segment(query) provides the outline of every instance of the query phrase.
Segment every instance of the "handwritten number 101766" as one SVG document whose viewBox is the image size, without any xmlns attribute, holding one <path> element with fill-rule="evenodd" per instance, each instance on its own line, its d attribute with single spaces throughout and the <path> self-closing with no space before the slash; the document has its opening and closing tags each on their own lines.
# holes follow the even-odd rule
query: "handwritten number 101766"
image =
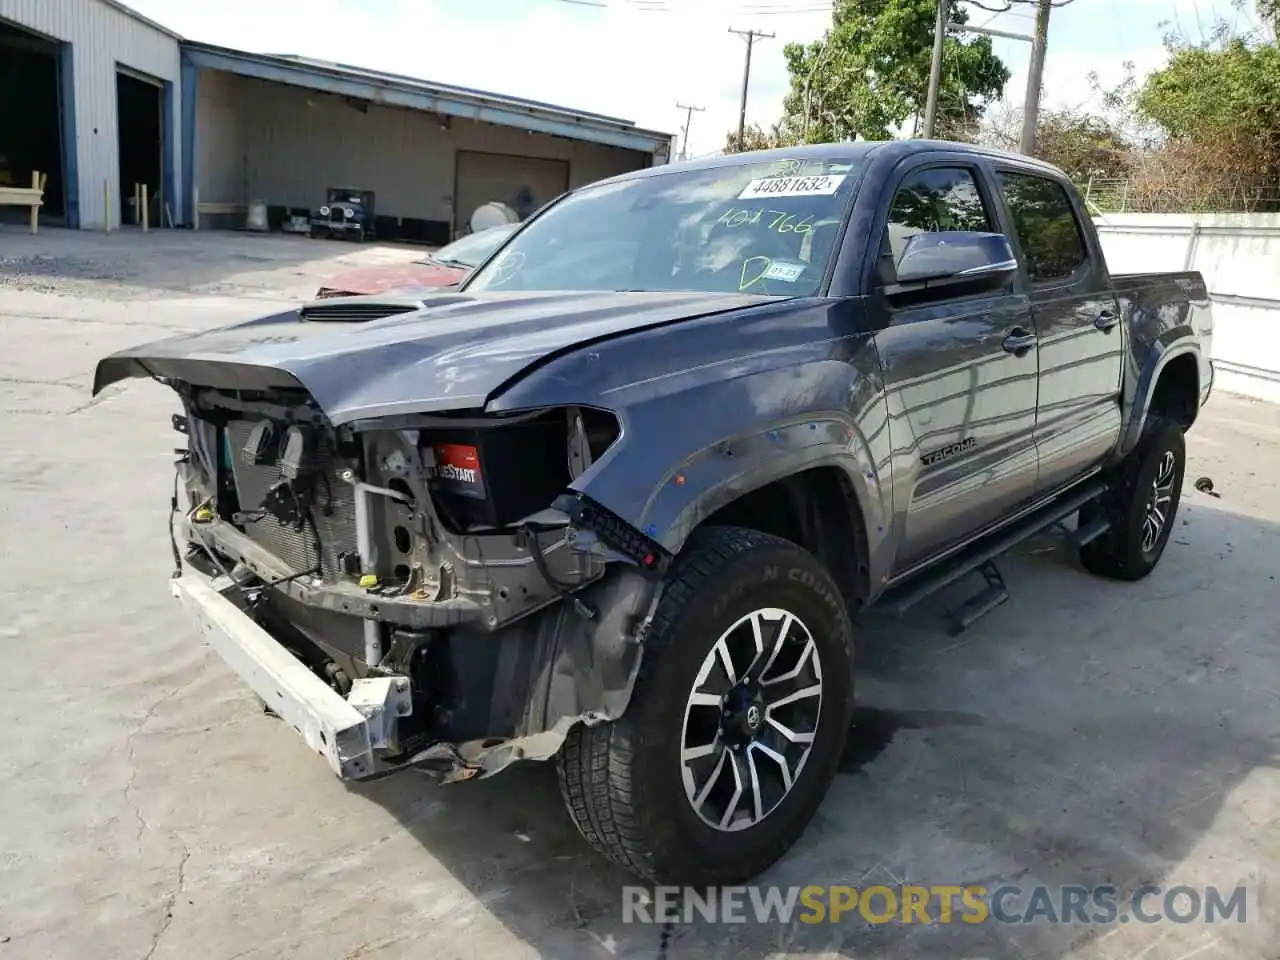
<svg viewBox="0 0 1280 960">
<path fill-rule="evenodd" d="M 758 226 L 781 233 L 793 232 L 803 234 L 812 231 L 813 215 L 797 219 L 797 215 L 781 211 L 766 209 L 747 210 L 730 208 L 723 213 L 716 223 L 730 227 L 749 226 Z"/>
</svg>

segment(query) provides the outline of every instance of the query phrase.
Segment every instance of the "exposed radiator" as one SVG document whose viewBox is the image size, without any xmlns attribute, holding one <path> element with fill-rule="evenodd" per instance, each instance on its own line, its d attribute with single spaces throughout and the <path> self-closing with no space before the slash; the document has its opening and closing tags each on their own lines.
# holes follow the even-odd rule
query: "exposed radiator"
<svg viewBox="0 0 1280 960">
<path fill-rule="evenodd" d="M 335 459 L 327 436 L 322 433 L 311 466 L 319 471 L 315 481 L 314 503 L 312 511 L 316 530 L 307 522 L 300 529 L 269 516 L 245 524 L 245 532 L 254 541 L 274 554 L 297 572 L 313 568 L 319 559 L 325 579 L 336 579 L 340 573 L 339 554 L 356 551 L 356 523 L 353 488 L 338 478 L 339 464 Z M 282 479 L 278 465 L 252 466 L 244 463 L 240 455 L 254 426 L 254 421 L 232 421 L 225 430 L 229 441 L 231 464 L 242 512 L 251 513 L 260 505 L 268 489 Z M 319 551 L 317 547 L 317 531 L 319 535 Z"/>
</svg>

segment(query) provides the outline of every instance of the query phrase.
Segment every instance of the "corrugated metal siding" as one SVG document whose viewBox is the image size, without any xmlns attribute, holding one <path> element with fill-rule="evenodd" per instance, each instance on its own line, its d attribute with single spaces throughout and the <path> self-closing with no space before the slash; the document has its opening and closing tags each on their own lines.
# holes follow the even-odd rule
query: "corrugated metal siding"
<svg viewBox="0 0 1280 960">
<path fill-rule="evenodd" d="M 456 156 L 455 207 L 455 227 L 460 229 L 467 225 L 474 211 L 482 205 L 494 201 L 509 204 L 523 219 L 563 193 L 568 185 L 569 164 L 564 161 L 473 151 L 459 151 Z"/>
<path fill-rule="evenodd" d="M 329 186 L 338 185 L 375 190 L 380 213 L 452 222 L 456 151 L 471 150 L 569 161 L 571 187 L 648 165 L 648 154 L 454 118 L 445 130 L 433 114 L 371 105 L 364 113 L 331 94 L 212 71 L 201 71 L 198 93 L 199 110 L 210 115 L 198 118 L 198 130 L 222 131 L 230 121 L 216 104 L 235 103 L 237 127 L 234 135 L 243 156 L 243 194 L 213 197 L 209 190 L 229 188 L 238 181 L 228 166 L 237 161 L 208 135 L 197 137 L 197 184 L 202 198 L 241 202 L 256 198 L 286 206 L 314 206 Z M 206 100 L 204 90 L 206 82 L 217 90 Z"/>
<path fill-rule="evenodd" d="M 247 187 L 244 150 L 242 145 L 240 112 L 245 106 L 236 100 L 237 89 L 235 76 L 218 71 L 202 69 L 197 72 L 196 92 L 196 145 L 193 177 L 203 202 L 234 203 L 247 203 Z"/>
<path fill-rule="evenodd" d="M 172 37 L 98 0 L 0 0 L 0 17 L 72 46 L 74 62 L 74 84 L 80 219 L 82 228 L 102 229 L 105 223 L 104 182 L 111 182 L 113 227 L 119 223 L 117 188 L 119 166 L 115 71 L 117 63 L 175 86 L 166 137 L 171 136 L 176 194 L 182 196 L 180 149 L 180 75 L 178 42 Z"/>
</svg>

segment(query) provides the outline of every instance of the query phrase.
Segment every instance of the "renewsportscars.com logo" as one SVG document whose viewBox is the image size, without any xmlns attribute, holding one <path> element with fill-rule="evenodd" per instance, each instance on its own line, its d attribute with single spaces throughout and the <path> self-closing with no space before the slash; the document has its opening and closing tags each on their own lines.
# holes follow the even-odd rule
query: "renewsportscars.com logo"
<svg viewBox="0 0 1280 960">
<path fill-rule="evenodd" d="M 1196 923 L 1247 922 L 1248 890 L 1242 885 L 1229 890 L 1212 887 L 1142 885 L 1129 892 L 1113 886 L 1020 887 L 1010 884 L 992 888 L 979 885 L 824 886 L 812 885 L 803 887 L 750 886 L 706 888 L 624 886 L 622 922 L 660 924 L 706 922 L 717 923 L 814 924 L 864 921 L 869 924 L 980 924 L 993 921 L 1004 924 L 1037 924 Z"/>
</svg>

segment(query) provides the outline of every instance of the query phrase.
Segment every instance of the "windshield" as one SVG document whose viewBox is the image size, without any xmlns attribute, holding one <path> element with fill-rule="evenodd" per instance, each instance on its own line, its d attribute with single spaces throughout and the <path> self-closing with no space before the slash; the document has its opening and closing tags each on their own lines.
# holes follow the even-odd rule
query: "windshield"
<svg viewBox="0 0 1280 960">
<path fill-rule="evenodd" d="M 441 248 L 420 262 L 428 263 L 435 262 L 474 268 L 482 262 L 508 237 L 516 230 L 519 224 L 495 227 L 465 236 Z"/>
<path fill-rule="evenodd" d="M 593 291 L 602 290 L 742 292 L 790 296 L 810 296 L 819 290 L 862 169 L 859 159 L 823 159 L 754 162 L 687 171 L 675 169 L 652 176 L 587 187 L 565 198 L 531 222 L 466 284 L 466 291 Z"/>
</svg>

